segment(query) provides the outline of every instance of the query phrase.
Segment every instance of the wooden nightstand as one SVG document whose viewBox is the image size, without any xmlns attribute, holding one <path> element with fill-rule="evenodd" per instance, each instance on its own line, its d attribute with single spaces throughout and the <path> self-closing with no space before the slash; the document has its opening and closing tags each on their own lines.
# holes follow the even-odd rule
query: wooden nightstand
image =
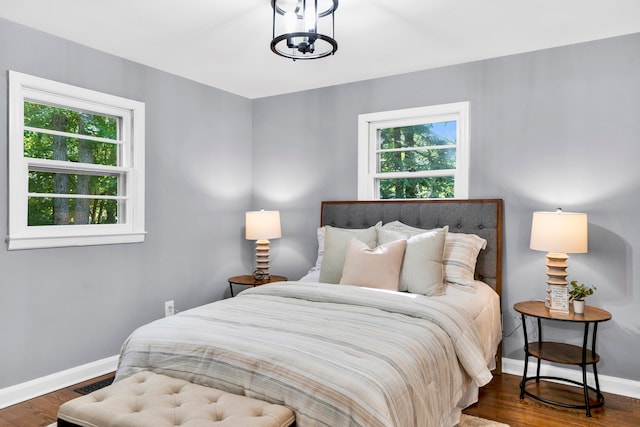
<svg viewBox="0 0 640 427">
<path fill-rule="evenodd" d="M 568 408 L 586 409 L 586 416 L 591 416 L 591 408 L 602 407 L 606 400 L 600 390 L 596 365 L 600 359 L 596 351 L 596 340 L 598 323 L 612 319 L 611 313 L 605 310 L 586 305 L 584 314 L 575 314 L 572 309 L 569 313 L 556 312 L 545 307 L 544 302 L 539 301 L 517 302 L 513 308 L 521 314 L 525 343 L 525 360 L 523 377 L 520 385 L 521 389 L 520 398 L 524 398 L 525 394 L 543 402 Z M 530 380 L 540 381 L 540 379 L 545 379 L 563 382 L 581 386 L 584 393 L 584 405 L 563 403 L 546 399 L 525 389 L 526 382 Z M 584 323 L 583 347 L 564 343 L 542 341 L 541 319 L 578 323 Z M 582 382 L 558 377 L 540 376 L 540 360 L 546 360 L 554 363 L 576 365 L 582 368 Z M 537 317 L 538 337 L 538 342 L 529 343 L 528 339 L 525 316 Z M 529 356 L 537 358 L 537 371 L 535 376 L 527 378 L 527 369 Z M 586 366 L 592 365 L 595 387 L 588 386 Z M 593 324 L 591 349 L 588 349 L 589 324 Z M 597 394 L 595 403 L 591 403 L 589 397 L 589 389 Z"/>
<path fill-rule="evenodd" d="M 231 296 L 234 297 L 233 286 L 234 284 L 238 285 L 249 286 L 253 287 L 274 282 L 288 281 L 287 277 L 275 275 L 271 275 L 268 279 L 261 280 L 257 280 L 251 275 L 242 275 L 228 278 Z"/>
</svg>

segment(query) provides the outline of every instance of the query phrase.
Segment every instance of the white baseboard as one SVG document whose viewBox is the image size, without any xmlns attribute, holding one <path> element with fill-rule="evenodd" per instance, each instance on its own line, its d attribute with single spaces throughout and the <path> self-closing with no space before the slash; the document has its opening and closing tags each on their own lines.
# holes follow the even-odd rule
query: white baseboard
<svg viewBox="0 0 640 427">
<path fill-rule="evenodd" d="M 116 370 L 118 359 L 118 355 L 103 359 L 29 381 L 6 388 L 0 390 L 0 409 L 52 392 L 108 373 Z"/>
<path fill-rule="evenodd" d="M 601 391 L 633 398 L 640 399 L 640 381 L 636 381 L 615 377 L 598 374 Z M 582 375 L 581 370 L 575 370 L 547 364 L 543 362 L 541 366 L 540 374 L 544 376 L 552 376 L 570 379 L 575 381 L 582 382 Z M 524 369 L 524 361 L 506 358 L 502 358 L 502 370 L 504 373 L 516 375 L 521 377 Z M 535 375 L 536 369 L 536 362 L 530 359 L 528 367 L 528 376 Z M 590 385 L 594 386 L 592 370 L 588 369 L 587 379 Z"/>
<path fill-rule="evenodd" d="M 116 370 L 118 359 L 117 355 L 100 360 L 6 388 L 0 390 L 0 409 L 91 379 Z M 626 379 L 603 375 L 599 375 L 600 389 L 605 392 L 640 399 L 640 382 Z M 542 363 L 541 368 L 541 375 L 548 376 L 553 376 L 571 379 L 577 381 L 581 381 L 581 371 L 570 369 Z M 502 358 L 502 372 L 509 374 L 522 376 L 525 361 L 506 358 Z M 535 362 L 529 361 L 529 372 L 534 373 L 536 368 Z M 587 378 L 592 380 L 593 376 L 589 373 Z"/>
</svg>

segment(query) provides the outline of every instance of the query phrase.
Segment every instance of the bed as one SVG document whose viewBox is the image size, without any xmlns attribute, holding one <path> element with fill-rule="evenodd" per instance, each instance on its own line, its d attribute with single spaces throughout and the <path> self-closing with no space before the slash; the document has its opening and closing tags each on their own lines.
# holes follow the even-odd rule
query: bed
<svg viewBox="0 0 640 427">
<path fill-rule="evenodd" d="M 274 283 L 245 290 L 239 295 L 156 321 L 135 330 L 122 346 L 116 381 L 146 370 L 286 406 L 295 411 L 297 427 L 326 426 L 406 427 L 423 426 L 455 426 L 463 408 L 477 400 L 478 388 L 489 382 L 501 347 L 500 306 L 502 243 L 502 201 L 498 199 L 480 200 L 323 202 L 318 233 L 318 261 L 300 281 Z M 433 254 L 440 250 L 440 267 L 413 269 L 415 255 Z M 385 288 L 390 279 L 384 277 L 398 263 L 386 265 L 388 259 L 396 259 L 402 245 L 396 290 Z M 426 289 L 420 288 L 436 269 L 442 268 L 441 282 Z M 363 274 L 383 284 L 364 285 L 347 280 L 349 270 L 357 282 Z M 476 252 L 466 261 L 454 251 Z"/>
</svg>

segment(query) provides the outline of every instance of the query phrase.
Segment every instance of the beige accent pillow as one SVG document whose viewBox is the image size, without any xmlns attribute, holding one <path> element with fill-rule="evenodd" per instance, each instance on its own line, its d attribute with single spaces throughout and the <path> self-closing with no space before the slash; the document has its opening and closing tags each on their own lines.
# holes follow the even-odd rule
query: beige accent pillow
<svg viewBox="0 0 640 427">
<path fill-rule="evenodd" d="M 445 245 L 444 259 L 445 273 L 445 280 L 448 284 L 457 285 L 464 290 L 475 291 L 476 286 L 474 278 L 476 263 L 480 250 L 485 249 L 487 244 L 486 240 L 474 234 L 456 233 L 448 233 Z"/>
<path fill-rule="evenodd" d="M 325 226 L 324 235 L 324 255 L 321 263 L 319 281 L 325 283 L 339 283 L 342 273 L 349 240 L 354 237 L 359 240 L 367 244 L 368 247 L 373 248 L 377 246 L 377 239 L 376 226 L 370 227 L 366 229 L 346 229 L 329 226 Z"/>
<path fill-rule="evenodd" d="M 346 284 L 398 291 L 400 272 L 407 240 L 398 240 L 384 244 L 372 249 L 354 237 L 349 241 L 342 276 L 340 280 L 340 284 Z"/>
<path fill-rule="evenodd" d="M 443 260 L 445 241 L 449 227 L 440 228 L 427 231 L 423 230 L 420 234 L 409 236 L 404 233 L 379 227 L 378 232 L 378 240 L 381 244 L 400 239 L 407 239 L 407 245 L 400 275 L 400 281 L 399 290 L 431 296 L 441 295 L 445 292 Z"/>
</svg>

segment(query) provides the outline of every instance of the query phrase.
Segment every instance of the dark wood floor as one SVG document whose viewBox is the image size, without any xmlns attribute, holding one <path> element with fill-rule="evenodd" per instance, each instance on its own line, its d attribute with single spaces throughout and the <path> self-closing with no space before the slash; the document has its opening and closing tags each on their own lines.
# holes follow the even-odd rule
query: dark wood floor
<svg viewBox="0 0 640 427">
<path fill-rule="evenodd" d="M 592 418 L 586 417 L 583 410 L 566 409 L 544 404 L 528 397 L 519 400 L 519 377 L 504 374 L 493 378 L 491 383 L 481 389 L 479 402 L 466 410 L 465 413 L 505 423 L 513 427 L 585 427 L 598 426 L 633 427 L 640 426 L 640 400 L 615 395 L 607 394 L 605 407 L 592 410 Z M 73 389 L 110 375 L 101 377 L 0 410 L 0 427 L 44 427 L 54 422 L 58 408 L 62 403 L 79 396 Z M 575 397 L 580 398 L 579 389 L 555 384 L 540 385 L 545 395 L 556 400 L 561 400 Z M 536 387 L 535 382 L 530 387 Z"/>
<path fill-rule="evenodd" d="M 512 375 L 504 374 L 500 376 L 495 376 L 491 383 L 481 389 L 478 403 L 466 409 L 464 413 L 505 423 L 513 427 L 633 427 L 640 426 L 640 400 L 622 396 L 604 393 L 606 401 L 604 407 L 592 409 L 592 417 L 587 417 L 584 410 L 564 408 L 543 403 L 527 396 L 523 399 L 519 399 L 519 389 L 520 377 Z M 541 381 L 538 385 L 534 382 L 527 384 L 527 390 L 552 400 L 568 403 L 581 403 L 583 397 L 581 388 Z"/>
<path fill-rule="evenodd" d="M 57 411 L 60 405 L 74 398 L 81 396 L 74 389 L 111 376 L 113 373 L 80 383 L 52 393 L 47 394 L 31 400 L 0 410 L 0 427 L 42 427 L 47 426 L 56 421 Z"/>
</svg>

